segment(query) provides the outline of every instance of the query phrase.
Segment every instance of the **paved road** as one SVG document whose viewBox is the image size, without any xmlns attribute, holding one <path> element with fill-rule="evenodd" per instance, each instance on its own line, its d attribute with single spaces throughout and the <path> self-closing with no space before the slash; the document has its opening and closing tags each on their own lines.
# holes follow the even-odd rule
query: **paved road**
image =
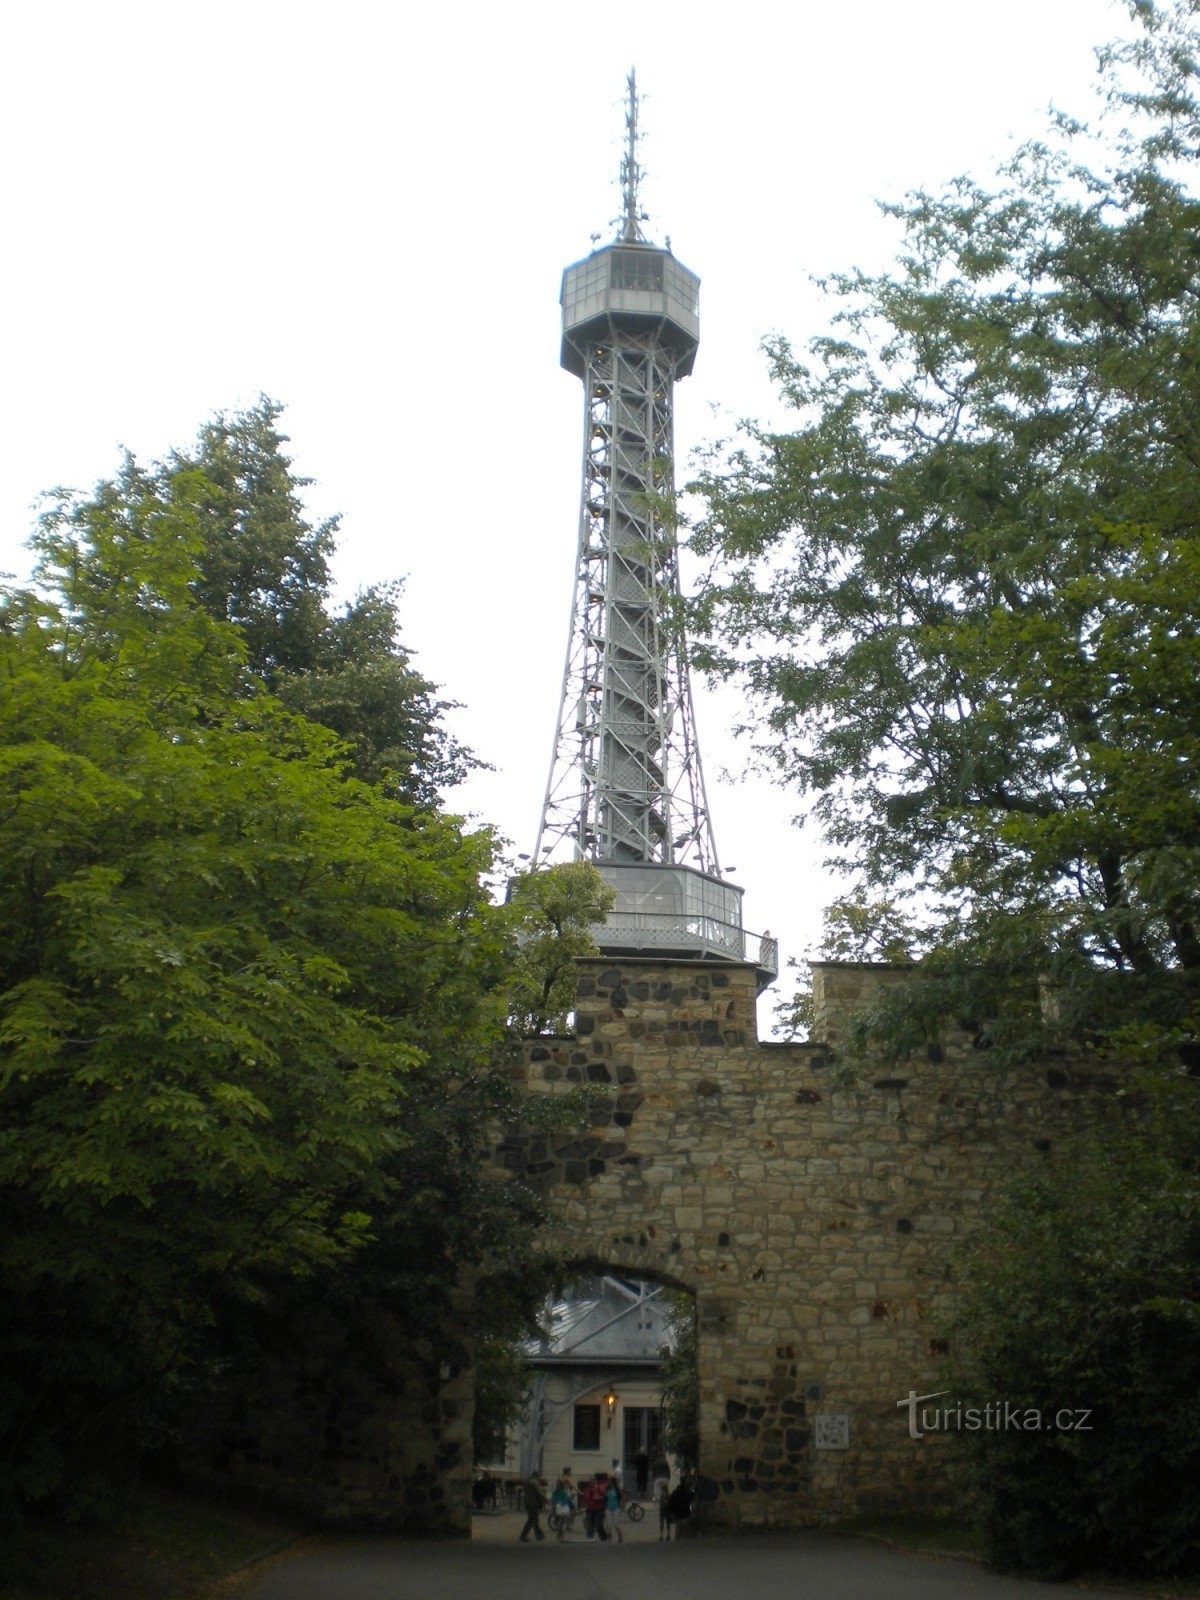
<svg viewBox="0 0 1200 1600">
<path fill-rule="evenodd" d="M 515 1542 L 521 1519 L 507 1516 L 487 1521 L 472 1542 L 363 1541 L 309 1548 L 283 1558 L 238 1590 L 238 1600 L 540 1600 L 544 1596 L 559 1600 L 1065 1600 L 1062 1587 L 993 1576 L 970 1562 L 903 1554 L 850 1538 L 817 1534 L 764 1534 L 659 1543 L 650 1517 L 619 1546 L 589 1543 L 577 1534 L 567 1542 L 525 1546 Z"/>
</svg>

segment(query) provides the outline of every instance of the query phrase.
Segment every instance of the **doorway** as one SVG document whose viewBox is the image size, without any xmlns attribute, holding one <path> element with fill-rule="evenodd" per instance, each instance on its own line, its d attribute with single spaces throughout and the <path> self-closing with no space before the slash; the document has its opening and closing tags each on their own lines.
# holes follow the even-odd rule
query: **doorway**
<svg viewBox="0 0 1200 1600">
<path fill-rule="evenodd" d="M 622 1463 L 625 1485 L 629 1488 L 636 1488 L 642 1495 L 646 1492 L 654 1465 L 662 1453 L 663 1416 L 660 1406 L 627 1405 L 623 1410 L 624 1430 Z M 638 1470 L 639 1456 L 643 1460 L 645 1467 L 644 1482 L 639 1480 Z"/>
</svg>

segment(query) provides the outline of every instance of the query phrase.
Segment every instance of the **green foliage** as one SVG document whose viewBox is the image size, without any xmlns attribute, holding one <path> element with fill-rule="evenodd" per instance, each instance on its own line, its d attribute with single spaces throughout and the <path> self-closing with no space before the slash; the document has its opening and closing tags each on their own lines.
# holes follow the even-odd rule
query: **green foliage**
<svg viewBox="0 0 1200 1600">
<path fill-rule="evenodd" d="M 240 413 L 221 415 L 204 425 L 190 451 L 175 451 L 147 477 L 155 496 L 169 501 L 182 483 L 191 485 L 201 538 L 191 590 L 208 614 L 236 625 L 245 643 L 249 668 L 273 688 L 281 677 L 322 667 L 327 652 L 329 623 L 325 605 L 330 585 L 329 563 L 336 546 L 337 518 L 312 527 L 305 518 L 301 494 L 311 480 L 295 477 L 282 447 L 287 440 L 277 427 L 283 407 L 263 397 L 255 407 Z"/>
<path fill-rule="evenodd" d="M 914 895 L 931 913 L 935 958 L 904 1008 L 922 1007 L 927 1033 L 943 1018 L 970 1020 L 999 1055 L 1110 1037 L 1132 1014 L 1152 1024 L 1160 1054 L 1195 1059 L 1200 958 L 1199 632 L 1193 600 L 1200 579 L 1200 202 L 1194 186 L 1200 115 L 1196 94 L 1196 4 L 1168 6 L 1137 5 L 1138 43 L 1108 55 L 1112 104 L 1129 122 L 1089 168 L 1087 129 L 1062 123 L 1063 144 L 1027 146 L 996 191 L 962 178 L 940 196 L 919 193 L 892 209 L 906 248 L 890 275 L 835 277 L 836 329 L 802 360 L 781 340 L 771 346 L 774 373 L 798 420 L 793 433 L 756 429 L 703 480 L 709 510 L 692 543 L 712 564 L 691 620 L 700 664 L 743 681 L 755 707 L 763 762 L 810 798 L 843 865 L 859 872 L 869 899 Z"/>
<path fill-rule="evenodd" d="M 493 1461 L 504 1456 L 510 1428 L 524 1415 L 530 1399 L 530 1370 L 525 1346 L 540 1333 L 538 1318 L 562 1271 L 562 1262 L 536 1258 L 527 1250 L 523 1259 L 510 1258 L 508 1270 L 495 1270 L 492 1261 L 475 1297 L 475 1411 L 473 1443 L 476 1462 Z"/>
<path fill-rule="evenodd" d="M 597 953 L 593 928 L 604 920 L 616 896 L 590 862 L 580 861 L 530 870 L 512 881 L 509 895 L 518 941 L 518 952 L 510 988 L 513 1025 L 522 1036 L 564 1031 L 574 1000 L 577 959 Z"/>
<path fill-rule="evenodd" d="M 953 1338 L 959 1368 L 955 1395 L 980 1406 L 1000 1399 L 1042 1413 L 1041 1431 L 993 1431 L 972 1436 L 986 1503 L 990 1558 L 1001 1567 L 1063 1578 L 1084 1571 L 1200 1571 L 1200 1504 L 1195 1493 L 1200 1463 L 1200 1114 L 1191 1086 L 1154 1084 L 1132 1105 L 1118 1106 L 1104 1134 L 1064 1170 L 1048 1166 L 1025 1179 L 973 1249 L 965 1265 L 966 1307 Z M 1086 1430 L 1054 1426 L 1062 1410 L 1088 1413 Z"/>
<path fill-rule="evenodd" d="M 355 775 L 370 783 L 384 782 L 398 797 L 435 807 L 440 792 L 462 780 L 475 761 L 445 730 L 442 718 L 452 703 L 439 699 L 434 685 L 417 673 L 399 639 L 399 582 L 370 588 L 339 610 L 333 607 L 330 565 L 337 532 L 337 518 L 313 527 L 304 514 L 302 495 L 310 480 L 294 475 L 279 425 L 282 406 L 265 398 L 248 411 L 219 416 L 202 428 L 194 446 L 146 470 L 127 455 L 115 479 L 101 484 L 91 496 L 58 491 L 43 522 L 42 539 L 54 539 L 76 565 L 75 582 L 103 593 L 107 583 L 107 565 L 92 583 L 84 569 L 98 559 L 109 535 L 137 546 L 163 518 L 182 512 L 195 532 L 187 550 L 189 593 L 212 618 L 235 625 L 242 645 L 244 689 L 265 688 L 284 704 L 336 732 L 347 743 Z"/>
<path fill-rule="evenodd" d="M 785 1038 L 809 1040 L 815 1022 L 811 970 L 813 961 L 911 963 L 922 936 L 913 919 L 899 909 L 894 902 L 882 899 L 868 900 L 862 893 L 838 899 L 824 910 L 822 943 L 814 955 L 789 962 L 799 984 L 790 996 L 781 996 L 775 1004 L 775 1016 Z"/>
<path fill-rule="evenodd" d="M 521 1415 L 529 1399 L 529 1372 L 523 1340 L 489 1326 L 479 1332 L 474 1345 L 475 1371 L 475 1407 L 473 1425 L 473 1453 L 476 1463 L 489 1462 L 504 1458 L 508 1431 Z"/>
<path fill-rule="evenodd" d="M 296 477 L 284 449 L 287 439 L 277 426 L 283 407 L 265 398 L 247 412 L 217 417 L 203 428 L 191 452 L 174 454 L 156 472 L 157 493 L 169 499 L 180 483 L 199 482 L 203 538 L 193 592 L 211 614 L 235 622 L 246 640 L 249 670 L 288 706 L 334 730 L 351 747 L 355 775 L 369 782 L 383 782 L 400 797 L 434 806 L 444 790 L 458 783 L 477 762 L 446 732 L 442 718 L 453 703 L 438 699 L 436 687 L 415 670 L 399 639 L 400 582 L 369 588 L 337 612 L 332 608 L 330 562 L 337 531 L 337 518 L 313 527 L 304 516 L 301 493 L 311 480 Z"/>
<path fill-rule="evenodd" d="M 6 1289 L 0 1365 L 1 1493 L 38 1501 L 89 1469 L 131 1457 L 230 1335 L 232 1306 L 267 1317 L 312 1292 L 331 1299 L 371 1289 L 399 1304 L 444 1293 L 460 1264 L 515 1254 L 534 1208 L 528 1196 L 498 1207 L 477 1169 L 480 1138 L 514 1093 L 502 1053 L 510 940 L 506 915 L 486 895 L 493 841 L 437 810 L 427 790 L 436 763 L 400 771 L 379 756 L 380 783 L 354 776 L 367 758 L 268 692 L 315 642 L 363 637 L 362 660 L 379 663 L 387 652 L 390 600 L 368 599 L 338 624 L 320 616 L 327 529 L 304 535 L 277 460 L 259 486 L 234 451 L 227 476 L 210 479 L 180 460 L 150 476 L 130 462 L 89 501 L 61 499 L 42 522 L 38 590 L 8 594 L 0 625 L 0 1076 L 0 1268 Z M 437 749 L 436 706 L 414 676 L 406 713 Z M 269 407 L 205 436 L 210 455 L 220 443 L 274 419 Z M 228 621 L 214 616 L 216 573 L 226 585 Z M 259 550 L 223 543 L 230 519 Z"/>
<path fill-rule="evenodd" d="M 825 910 L 820 959 L 828 961 L 900 963 L 911 961 L 920 936 L 912 918 L 891 901 L 881 899 L 867 900 L 862 894 L 837 899 Z"/>
<path fill-rule="evenodd" d="M 697 1471 L 699 1460 L 699 1401 L 698 1338 L 694 1297 L 682 1291 L 672 1291 L 670 1295 L 670 1311 L 671 1349 L 662 1361 L 659 1372 L 661 1402 L 663 1410 L 663 1447 L 679 1461 L 681 1472 L 686 1475 Z"/>
<path fill-rule="evenodd" d="M 692 544 L 711 564 L 692 616 L 700 664 L 746 685 L 765 765 L 808 797 L 842 865 L 857 872 L 865 900 L 916 904 L 926 950 L 909 983 L 888 987 L 850 1029 L 845 1054 L 921 1051 L 948 1028 L 966 1029 L 991 1064 L 1095 1054 L 1155 1070 L 1148 1107 L 1074 1160 L 1024 1183 L 969 1265 L 960 1386 L 970 1399 L 1093 1411 L 1093 1430 L 987 1433 L 979 1459 L 994 1557 L 1004 1565 L 1060 1575 L 1086 1568 L 1194 1570 L 1200 1551 L 1195 1493 L 1200 1386 L 1197 1084 L 1200 1061 L 1200 635 L 1195 599 L 1200 581 L 1200 94 L 1200 2 L 1132 0 L 1136 38 L 1103 54 L 1108 115 L 1095 130 L 1059 118 L 1055 142 L 1027 145 L 993 189 L 967 179 L 891 208 L 906 244 L 890 274 L 835 277 L 836 327 L 801 360 L 784 340 L 770 346 L 774 372 L 797 420 L 792 433 L 756 428 L 701 483 L 709 508 Z"/>
<path fill-rule="evenodd" d="M 278 673 L 273 690 L 287 706 L 334 730 L 350 747 L 355 775 L 367 782 L 381 783 L 397 796 L 435 807 L 442 792 L 460 782 L 479 763 L 446 732 L 441 718 L 455 703 L 437 698 L 436 687 L 412 667 L 410 658 L 398 642 L 400 582 L 370 588 L 329 619 L 316 668 Z"/>
</svg>

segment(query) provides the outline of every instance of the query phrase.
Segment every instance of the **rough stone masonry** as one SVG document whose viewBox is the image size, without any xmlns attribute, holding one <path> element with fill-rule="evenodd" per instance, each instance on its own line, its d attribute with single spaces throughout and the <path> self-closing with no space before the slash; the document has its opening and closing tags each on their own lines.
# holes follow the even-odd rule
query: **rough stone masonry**
<svg viewBox="0 0 1200 1600">
<path fill-rule="evenodd" d="M 840 1085 L 833 1051 L 848 1011 L 905 969 L 827 963 L 814 968 L 817 1045 L 760 1043 L 756 1035 L 755 968 L 739 964 L 596 958 L 580 962 L 574 1035 L 528 1042 L 524 1069 L 531 1094 L 553 1094 L 580 1082 L 598 1086 L 587 1128 L 550 1135 L 515 1129 L 499 1139 L 493 1163 L 543 1189 L 553 1218 L 547 1242 L 581 1270 L 611 1269 L 672 1284 L 695 1294 L 699 1349 L 702 1519 L 711 1527 L 812 1525 L 878 1509 L 946 1509 L 962 1496 L 954 1439 L 946 1433 L 911 1439 L 903 1396 L 941 1390 L 942 1314 L 952 1308 L 951 1251 L 988 1216 L 1013 1171 L 1033 1161 L 1068 1159 L 1071 1140 L 1105 1102 L 1103 1078 L 1081 1079 L 1058 1069 L 1000 1073 L 963 1038 L 908 1064 Z M 197 1419 L 192 1461 L 197 1476 L 301 1508 L 325 1522 L 464 1536 L 470 1529 L 472 1381 L 465 1300 L 447 1322 L 433 1321 L 420 1349 L 369 1306 L 352 1329 L 332 1314 L 292 1333 L 274 1363 L 231 1391 L 224 1412 Z"/>
<path fill-rule="evenodd" d="M 989 1209 L 1017 1167 L 1061 1155 L 1096 1106 L 1098 1085 L 1055 1070 L 995 1071 L 965 1038 L 896 1069 L 839 1087 L 830 1054 L 842 1021 L 875 984 L 895 981 L 904 970 L 828 962 L 814 968 L 814 1002 L 822 1044 L 764 1044 L 757 1039 L 753 967 L 597 957 L 580 963 L 574 1036 L 528 1043 L 527 1085 L 534 1094 L 582 1083 L 602 1086 L 586 1131 L 547 1136 L 512 1131 L 495 1152 L 500 1166 L 541 1186 L 555 1217 L 549 1242 L 573 1262 L 656 1279 L 694 1292 L 699 1333 L 701 1500 L 706 1522 L 719 1526 L 813 1524 L 877 1509 L 945 1509 L 961 1497 L 956 1449 L 947 1434 L 911 1439 L 902 1397 L 938 1390 L 944 1345 L 936 1329 L 952 1303 L 951 1252 L 972 1230 L 987 1226 Z"/>
</svg>

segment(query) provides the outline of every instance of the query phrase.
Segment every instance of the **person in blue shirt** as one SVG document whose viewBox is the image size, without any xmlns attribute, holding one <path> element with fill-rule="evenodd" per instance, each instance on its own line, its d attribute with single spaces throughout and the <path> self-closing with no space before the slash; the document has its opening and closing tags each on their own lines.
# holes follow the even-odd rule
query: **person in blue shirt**
<svg viewBox="0 0 1200 1600">
<path fill-rule="evenodd" d="M 570 1488 L 565 1477 L 559 1476 L 552 1497 L 553 1510 L 557 1515 L 557 1540 L 564 1543 L 566 1529 L 570 1524 L 573 1508 L 573 1501 Z"/>
<path fill-rule="evenodd" d="M 605 1523 L 610 1539 L 614 1537 L 619 1543 L 623 1541 L 621 1526 L 621 1489 L 616 1477 L 610 1479 L 607 1487 L 605 1501 Z"/>
</svg>

